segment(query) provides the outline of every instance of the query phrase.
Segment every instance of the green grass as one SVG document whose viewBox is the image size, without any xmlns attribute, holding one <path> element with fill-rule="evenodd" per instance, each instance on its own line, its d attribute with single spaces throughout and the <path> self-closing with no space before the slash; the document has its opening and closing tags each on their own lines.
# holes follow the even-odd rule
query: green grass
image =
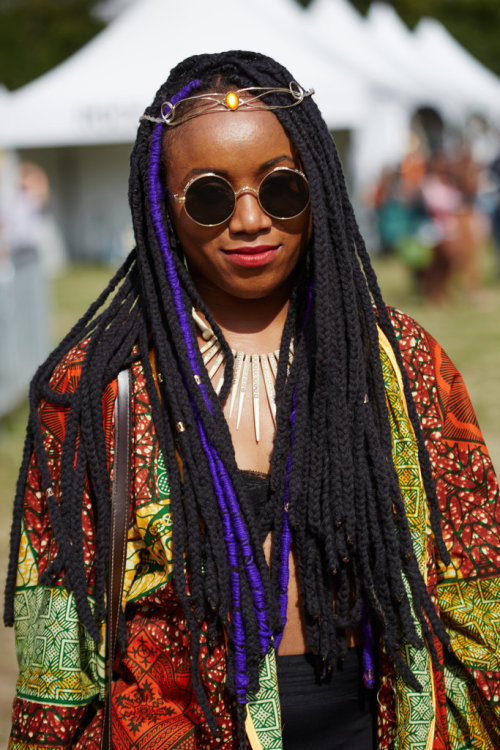
<svg viewBox="0 0 500 750">
<path fill-rule="evenodd" d="M 109 266 L 91 265 L 73 265 L 61 276 L 53 282 L 53 343 L 57 344 L 83 314 L 104 288 L 112 276 L 113 270 Z"/>
<path fill-rule="evenodd" d="M 54 347 L 81 316 L 106 284 L 112 273 L 109 267 L 75 265 L 52 283 L 51 295 L 52 321 L 52 342 Z M 18 466 L 20 462 L 28 410 L 26 403 L 22 403 L 0 421 L 0 469 L 2 480 L 0 484 L 0 511 L 3 523 L 0 524 L 0 541 L 6 536 L 5 522 L 10 512 Z"/>
</svg>

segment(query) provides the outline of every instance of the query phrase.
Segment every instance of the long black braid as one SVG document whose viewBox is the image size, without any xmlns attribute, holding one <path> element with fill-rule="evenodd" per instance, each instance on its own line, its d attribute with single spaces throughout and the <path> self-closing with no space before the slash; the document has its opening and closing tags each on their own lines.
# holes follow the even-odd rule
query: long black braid
<svg viewBox="0 0 500 750">
<path fill-rule="evenodd" d="M 418 689 L 418 683 L 401 656 L 404 641 L 423 646 L 412 616 L 412 609 L 430 646 L 434 632 L 445 644 L 448 638 L 428 596 L 414 552 L 391 451 L 391 437 L 379 352 L 377 322 L 391 342 L 401 370 L 411 420 L 418 441 L 420 462 L 438 552 L 446 560 L 431 469 L 395 335 L 352 210 L 335 146 L 312 98 L 295 107 L 274 111 L 296 147 L 310 186 L 314 233 L 284 326 L 277 378 L 277 427 L 271 466 L 271 498 L 266 514 L 275 531 L 270 574 L 262 550 L 262 540 L 239 476 L 229 431 L 221 409 L 232 379 L 232 356 L 221 332 L 199 295 L 182 261 L 182 252 L 158 186 L 161 173 L 161 148 L 169 148 L 158 125 L 142 121 L 131 157 L 130 200 L 137 246 L 101 296 L 36 373 L 30 392 L 30 417 L 15 504 L 5 610 L 5 624 L 13 624 L 13 602 L 25 484 L 32 450 L 36 453 L 59 553 L 43 577 L 47 585 L 63 572 L 67 586 L 73 590 L 82 621 L 96 641 L 104 615 L 108 557 L 110 486 L 106 462 L 102 407 L 102 390 L 135 358 L 142 362 L 155 427 L 169 477 L 173 518 L 174 577 L 192 638 L 193 683 L 201 706 L 212 729 L 216 728 L 202 687 L 198 664 L 202 623 L 216 640 L 224 629 L 228 637 L 228 688 L 242 705 L 247 690 L 257 690 L 259 662 L 282 625 L 279 608 L 284 586 L 280 578 L 284 525 L 289 522 L 296 551 L 308 646 L 327 669 L 334 668 L 345 647 L 344 629 L 358 623 L 363 600 L 389 653 L 406 680 Z M 255 86 L 286 88 L 293 77 L 272 59 L 245 51 L 191 57 L 176 67 L 146 113 L 157 118 L 162 104 L 198 92 Z M 59 482 L 52 481 L 36 409 L 41 397 L 68 408 Z M 221 342 L 226 356 L 225 384 L 219 397 L 215 395 L 200 355 L 190 311 L 193 305 L 202 311 Z M 96 517 L 95 613 L 88 604 L 80 519 L 85 481 L 90 488 Z M 48 383 L 60 358 L 84 339 L 88 339 L 79 383 L 72 395 L 57 394 Z M 149 356 L 152 348 L 161 377 L 159 394 Z M 288 347 L 293 336 L 295 356 L 287 373 Z M 265 99 L 270 104 L 282 103 L 278 93 Z M 183 484 L 179 473 L 177 450 L 183 461 Z"/>
</svg>

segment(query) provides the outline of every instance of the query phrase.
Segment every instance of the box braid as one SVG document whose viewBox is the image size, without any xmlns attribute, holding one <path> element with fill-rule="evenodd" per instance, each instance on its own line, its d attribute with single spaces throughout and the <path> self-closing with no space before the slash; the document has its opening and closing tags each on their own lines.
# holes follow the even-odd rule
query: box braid
<svg viewBox="0 0 500 750">
<path fill-rule="evenodd" d="M 290 544 L 295 544 L 308 645 L 327 670 L 334 668 L 345 647 L 343 629 L 359 622 L 362 602 L 402 675 L 418 690 L 419 684 L 401 655 L 404 641 L 423 646 L 410 611 L 415 612 L 430 647 L 435 634 L 444 644 L 448 640 L 419 572 L 391 453 L 391 438 L 379 352 L 377 321 L 389 338 L 401 369 L 410 416 L 418 441 L 420 461 L 437 548 L 443 560 L 447 560 L 429 462 L 397 342 L 348 199 L 340 162 L 329 132 L 311 97 L 296 107 L 275 112 L 297 149 L 310 186 L 314 234 L 291 302 L 282 337 L 276 385 L 277 427 L 271 466 L 271 499 L 266 512 L 274 534 L 270 575 L 263 554 L 261 529 L 257 528 L 237 468 L 229 430 L 221 409 L 232 382 L 233 358 L 221 331 L 196 291 L 182 258 L 182 252 L 166 207 L 162 160 L 172 158 L 164 125 L 142 121 L 132 154 L 129 196 L 137 246 L 107 288 L 35 375 L 30 392 L 30 416 L 15 505 L 5 611 L 6 624 L 11 624 L 24 491 L 31 453 L 35 451 L 59 552 L 42 579 L 48 584 L 62 574 L 88 631 L 97 641 L 105 609 L 104 593 L 108 567 L 110 484 L 107 470 L 102 408 L 102 389 L 136 358 L 141 361 L 158 439 L 168 473 L 172 506 L 174 580 L 191 634 L 194 689 L 210 728 L 217 729 L 201 684 L 199 662 L 202 637 L 211 646 L 225 630 L 228 639 L 227 684 L 242 712 L 248 691 L 257 690 L 259 663 L 274 638 L 277 645 L 285 624 Z M 173 70 L 145 114 L 157 118 L 163 101 L 175 102 L 193 93 L 251 86 L 286 87 L 293 77 L 274 60 L 251 52 L 229 52 L 188 58 Z M 42 398 L 67 408 L 66 434 L 62 450 L 60 483 L 51 478 L 36 408 Z M 224 386 L 217 397 L 202 361 L 190 312 L 193 305 L 203 312 L 220 341 L 226 358 Z M 85 486 L 91 493 L 95 517 L 95 612 L 88 603 L 80 519 Z M 86 339 L 81 376 L 73 394 L 60 395 L 50 386 L 50 377 L 62 356 Z M 293 336 L 295 357 L 287 373 L 288 347 Z M 270 104 L 286 103 L 275 93 L 266 99 Z M 153 349 L 160 390 L 150 359 Z M 243 720 L 239 720 L 239 737 L 243 746 Z M 125 644 L 125 628 L 121 622 L 121 642 Z"/>
</svg>

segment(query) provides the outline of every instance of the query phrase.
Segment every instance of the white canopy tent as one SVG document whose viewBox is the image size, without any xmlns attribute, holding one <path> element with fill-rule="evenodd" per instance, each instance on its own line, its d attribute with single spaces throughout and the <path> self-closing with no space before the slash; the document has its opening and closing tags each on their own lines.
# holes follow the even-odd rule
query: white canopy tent
<svg viewBox="0 0 500 750">
<path fill-rule="evenodd" d="M 312 0 L 307 9 L 307 26 L 316 37 L 320 48 L 326 49 L 331 58 L 356 71 L 373 86 L 404 99 L 412 99 L 413 95 L 409 92 L 406 79 L 398 69 L 388 63 L 385 57 L 375 46 L 363 17 L 347 0 Z"/>
<path fill-rule="evenodd" d="M 376 44 L 368 24 L 347 0 L 313 0 L 308 9 L 309 23 L 318 40 L 318 44 L 329 51 L 331 55 L 359 72 L 370 84 L 367 93 L 367 116 L 354 131 L 350 166 L 355 187 L 370 181 L 378 176 L 382 167 L 390 163 L 396 163 L 405 155 L 408 144 L 408 132 L 411 113 L 420 101 L 422 93 L 417 87 L 410 85 L 406 74 L 388 60 L 382 46 Z"/>
<path fill-rule="evenodd" d="M 500 78 L 482 64 L 460 45 L 439 21 L 429 18 L 425 18 L 420 20 L 415 29 L 414 34 L 415 42 L 421 56 L 432 63 L 441 73 L 460 93 L 469 114 L 481 114 L 495 118 L 500 117 Z"/>
<path fill-rule="evenodd" d="M 419 106 L 430 106 L 435 108 L 447 117 L 456 122 L 463 118 L 465 96 L 448 76 L 444 74 L 436 60 L 423 55 L 416 42 L 414 35 L 403 22 L 392 6 L 382 2 L 373 2 L 369 8 L 366 20 L 368 31 L 376 48 L 392 66 L 396 67 L 406 79 L 408 89 L 412 92 Z"/>
<path fill-rule="evenodd" d="M 483 65 L 461 46 L 438 20 L 427 18 L 421 20 L 413 32 L 407 28 L 391 6 L 381 2 L 373 2 L 366 17 L 369 31 L 378 50 L 385 53 L 388 59 L 408 76 L 408 86 L 418 92 L 417 101 L 421 107 L 430 107 L 439 113 L 449 132 L 465 130 L 471 116 L 482 115 L 493 130 L 497 129 L 500 115 L 500 78 Z M 496 139 L 492 134 L 489 145 L 485 142 L 479 147 L 490 154 L 495 148 Z"/>
<path fill-rule="evenodd" d="M 244 0 L 190 0 L 185 4 L 174 0 L 141 0 L 128 8 L 109 26 L 69 59 L 42 77 L 12 93 L 0 124 L 0 147 L 18 147 L 132 142 L 135 136 L 138 118 L 153 96 L 155 89 L 179 60 L 196 53 L 221 51 L 232 47 L 252 49 L 269 54 L 285 64 L 305 87 L 314 87 L 317 101 L 330 127 L 341 128 L 356 126 L 365 115 L 366 83 L 358 72 L 336 62 L 324 50 L 316 49 L 310 36 L 306 33 L 307 15 L 291 0 L 253 0 L 251 5 Z"/>
</svg>

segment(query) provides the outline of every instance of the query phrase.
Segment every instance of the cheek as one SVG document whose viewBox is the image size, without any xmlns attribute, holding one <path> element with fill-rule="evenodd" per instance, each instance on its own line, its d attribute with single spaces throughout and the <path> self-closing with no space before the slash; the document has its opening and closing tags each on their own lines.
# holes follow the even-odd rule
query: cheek
<svg viewBox="0 0 500 750">
<path fill-rule="evenodd" d="M 192 275 L 207 277 L 211 275 L 219 244 L 218 239 L 220 232 L 200 227 L 184 216 L 184 220 L 181 219 L 174 223 L 175 227 L 182 251 L 187 261 L 190 271 Z"/>
<path fill-rule="evenodd" d="M 199 250 L 204 246 L 216 240 L 220 233 L 219 227 L 212 228 L 208 228 L 200 226 L 187 217 L 182 207 L 169 204 L 169 213 L 175 230 L 184 252 L 188 255 Z"/>
</svg>

